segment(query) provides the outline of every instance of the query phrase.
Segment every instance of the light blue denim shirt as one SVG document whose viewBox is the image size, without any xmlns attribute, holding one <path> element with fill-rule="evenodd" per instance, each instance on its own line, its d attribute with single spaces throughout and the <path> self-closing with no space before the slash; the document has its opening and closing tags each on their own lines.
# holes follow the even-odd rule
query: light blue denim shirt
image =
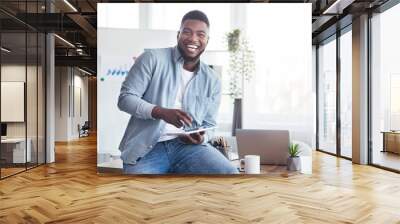
<svg viewBox="0 0 400 224">
<path fill-rule="evenodd" d="M 165 108 L 173 108 L 181 78 L 181 74 L 183 67 L 183 59 L 176 46 L 171 48 L 155 49 L 146 50 L 143 54 L 138 57 L 128 74 L 122 85 L 118 101 L 118 105 L 119 109 L 130 114 L 131 116 L 123 137 L 120 144 L 121 158 L 124 163 L 135 164 L 137 159 L 144 156 L 154 147 L 163 131 L 166 123 L 163 120 L 155 119 L 151 116 L 152 109 L 157 105 Z M 194 73 L 194 77 L 189 82 L 184 95 L 182 104 L 183 110 L 191 116 L 195 125 L 208 126 L 212 126 L 216 125 L 216 118 L 221 96 L 221 83 L 214 70 L 201 61 Z M 203 144 L 207 143 L 213 133 L 208 131 L 205 136 Z"/>
</svg>

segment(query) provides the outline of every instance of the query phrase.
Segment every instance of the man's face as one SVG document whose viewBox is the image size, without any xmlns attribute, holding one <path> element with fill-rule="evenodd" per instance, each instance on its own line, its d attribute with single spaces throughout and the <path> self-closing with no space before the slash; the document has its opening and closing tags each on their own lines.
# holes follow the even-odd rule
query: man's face
<svg viewBox="0 0 400 224">
<path fill-rule="evenodd" d="M 181 27 L 180 31 L 178 33 L 178 47 L 183 57 L 186 62 L 194 62 L 198 60 L 200 56 L 204 51 L 207 45 L 209 37 L 208 36 L 209 28 L 208 30 L 207 24 L 199 20 L 185 20 Z"/>
</svg>

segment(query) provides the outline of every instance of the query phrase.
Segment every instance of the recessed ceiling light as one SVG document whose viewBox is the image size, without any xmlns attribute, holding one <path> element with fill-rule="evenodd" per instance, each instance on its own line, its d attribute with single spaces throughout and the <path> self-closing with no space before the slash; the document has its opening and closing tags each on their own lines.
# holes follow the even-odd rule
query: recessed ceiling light
<svg viewBox="0 0 400 224">
<path fill-rule="evenodd" d="M 1 51 L 3 51 L 7 53 L 10 53 L 12 51 L 4 47 L 1 47 Z"/>
<path fill-rule="evenodd" d="M 356 0 L 337 0 L 327 8 L 322 14 L 342 14 L 344 9 L 354 2 Z"/>
<path fill-rule="evenodd" d="M 53 35 L 68 45 L 74 48 L 75 48 L 75 45 L 74 45 L 70 42 L 60 36 L 56 34 Z"/>
<path fill-rule="evenodd" d="M 64 1 L 73 11 L 78 12 L 78 10 L 69 2 L 67 1 L 69 0 L 64 0 Z"/>
<path fill-rule="evenodd" d="M 93 75 L 87 71 L 82 69 L 78 67 L 78 71 L 79 70 L 84 73 L 90 76 Z"/>
</svg>

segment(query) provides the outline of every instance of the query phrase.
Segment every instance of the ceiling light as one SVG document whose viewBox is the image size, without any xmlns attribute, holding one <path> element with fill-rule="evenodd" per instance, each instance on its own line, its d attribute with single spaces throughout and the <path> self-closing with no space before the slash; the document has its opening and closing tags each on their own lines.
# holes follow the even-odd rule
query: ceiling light
<svg viewBox="0 0 400 224">
<path fill-rule="evenodd" d="M 75 45 L 74 45 L 65 39 L 60 36 L 56 34 L 54 34 L 55 36 L 56 37 L 68 45 L 74 48 L 75 48 Z"/>
<path fill-rule="evenodd" d="M 342 14 L 344 9 L 354 2 L 356 0 L 337 0 L 327 8 L 322 14 Z"/>
<path fill-rule="evenodd" d="M 78 67 L 78 71 L 79 70 L 84 73 L 90 76 L 93 75 L 87 71 L 82 69 Z"/>
<path fill-rule="evenodd" d="M 64 1 L 73 11 L 78 12 L 78 10 L 69 2 L 67 1 L 69 0 L 64 0 Z"/>
<path fill-rule="evenodd" d="M 1 51 L 3 51 L 7 53 L 10 53 L 12 51 L 4 47 L 1 47 Z"/>
</svg>

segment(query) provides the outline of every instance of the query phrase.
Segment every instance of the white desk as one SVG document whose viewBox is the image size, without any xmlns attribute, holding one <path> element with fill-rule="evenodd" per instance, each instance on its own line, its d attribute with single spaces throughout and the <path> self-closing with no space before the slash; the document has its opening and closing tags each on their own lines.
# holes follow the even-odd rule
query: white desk
<svg viewBox="0 0 400 224">
<path fill-rule="evenodd" d="M 12 153 L 12 163 L 20 163 L 31 162 L 31 139 L 28 137 L 26 142 L 29 144 L 25 144 L 25 138 L 7 138 L 5 139 L 1 139 L 2 148 L 2 152 L 4 152 L 11 149 L 8 147 L 11 147 Z M 27 145 L 26 150 L 26 155 L 25 152 L 25 145 Z"/>
</svg>

